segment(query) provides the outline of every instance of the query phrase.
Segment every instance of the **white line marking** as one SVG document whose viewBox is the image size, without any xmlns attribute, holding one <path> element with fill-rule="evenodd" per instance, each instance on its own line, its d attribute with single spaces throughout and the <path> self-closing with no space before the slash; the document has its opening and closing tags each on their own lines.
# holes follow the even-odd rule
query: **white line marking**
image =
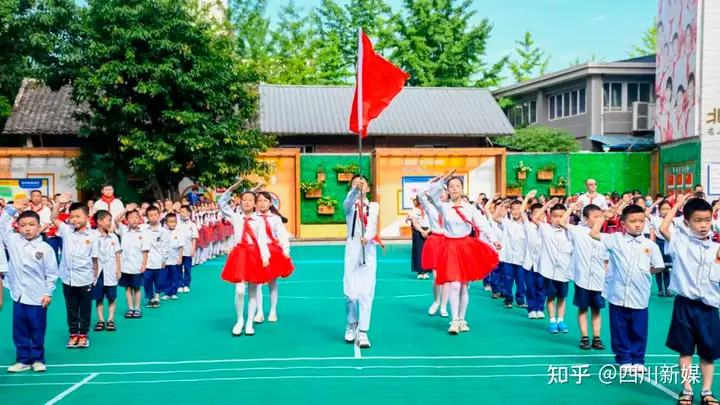
<svg viewBox="0 0 720 405">
<path fill-rule="evenodd" d="M 99 375 L 99 373 L 92 373 L 82 380 L 76 383 L 46 403 L 45 405 L 52 405 L 58 402 L 73 392 L 89 382 Z"/>
<path fill-rule="evenodd" d="M 48 368 L 89 367 L 127 367 L 161 365 L 204 364 L 239 363 L 272 362 L 325 361 L 349 361 L 354 359 L 354 357 L 296 357 L 294 358 L 266 358 L 232 359 L 196 360 L 174 361 L 138 362 L 97 363 L 77 364 L 67 364 L 49 365 Z M 614 357 L 614 354 L 588 354 L 584 355 L 487 355 L 465 356 L 391 356 L 363 357 L 363 360 L 457 360 L 526 359 L 565 358 L 579 359 L 588 358 L 603 358 Z M 646 354 L 645 357 L 650 358 L 676 358 L 677 354 Z"/>
<path fill-rule="evenodd" d="M 644 381 L 648 383 L 652 386 L 658 389 L 676 400 L 679 398 L 678 394 L 674 392 L 662 384 L 661 384 L 656 381 L 654 381 L 647 376 L 646 376 Z"/>
<path fill-rule="evenodd" d="M 289 299 L 298 299 L 309 300 L 324 299 L 343 300 L 347 299 L 343 296 L 335 296 L 331 297 L 325 296 L 326 297 L 318 296 L 312 296 L 314 297 L 306 296 L 285 296 L 283 295 L 278 298 Z M 409 298 L 428 297 L 433 295 L 431 294 L 413 294 L 411 295 L 385 296 L 375 296 L 374 299 L 400 299 Z M 263 296 L 268 296 L 267 294 Z"/>
<path fill-rule="evenodd" d="M 355 359 L 359 359 L 362 358 L 361 349 L 360 349 L 358 340 L 356 338 L 356 340 L 353 345 L 354 349 L 354 357 Z"/>
</svg>

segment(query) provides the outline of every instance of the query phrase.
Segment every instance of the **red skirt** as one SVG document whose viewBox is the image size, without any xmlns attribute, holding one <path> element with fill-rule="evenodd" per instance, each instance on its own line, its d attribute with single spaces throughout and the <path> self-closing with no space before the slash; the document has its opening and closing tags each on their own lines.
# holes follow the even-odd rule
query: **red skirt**
<svg viewBox="0 0 720 405">
<path fill-rule="evenodd" d="M 251 282 L 249 283 L 265 284 L 273 278 L 268 268 L 263 267 L 259 248 L 255 245 L 247 244 L 237 244 L 230 253 L 227 259 L 221 275 L 221 279 L 230 283 Z"/>
<path fill-rule="evenodd" d="M 435 279 L 436 284 L 442 284 L 450 282 L 457 282 L 466 283 L 483 279 L 495 269 L 500 261 L 497 253 L 492 247 L 476 238 L 468 236 L 463 238 L 445 238 L 438 252 L 436 259 L 436 267 L 437 275 Z"/>
<path fill-rule="evenodd" d="M 234 229 L 231 224 L 227 223 L 224 222 L 222 226 L 223 228 L 223 239 L 228 238 L 232 236 L 234 232 Z"/>
<path fill-rule="evenodd" d="M 281 247 L 277 244 L 271 242 L 268 246 L 270 254 L 269 264 L 270 272 L 274 278 L 286 278 L 290 276 L 295 269 L 291 259 L 285 256 Z"/>
<path fill-rule="evenodd" d="M 199 248 L 205 248 L 209 245 L 208 244 L 206 237 L 205 227 L 204 226 L 199 229 L 198 241 L 197 244 Z"/>
<path fill-rule="evenodd" d="M 223 229 L 222 224 L 216 224 L 213 228 L 213 238 L 214 242 L 221 242 L 224 238 L 223 233 Z"/>
<path fill-rule="evenodd" d="M 439 251 L 445 239 L 445 235 L 441 234 L 431 233 L 426 239 L 422 252 L 421 259 L 421 265 L 423 269 L 437 269 L 436 261 L 439 256 Z"/>
</svg>

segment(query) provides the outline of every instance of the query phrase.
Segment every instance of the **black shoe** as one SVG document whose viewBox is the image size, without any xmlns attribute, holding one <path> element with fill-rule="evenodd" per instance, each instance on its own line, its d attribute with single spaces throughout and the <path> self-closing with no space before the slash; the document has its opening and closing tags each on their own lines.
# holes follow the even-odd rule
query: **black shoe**
<svg viewBox="0 0 720 405">
<path fill-rule="evenodd" d="M 600 338 L 601 337 L 597 337 L 597 336 L 593 338 L 592 344 L 592 348 L 596 350 L 605 350 L 605 347 Z"/>
<path fill-rule="evenodd" d="M 670 292 L 671 291 L 666 291 L 665 296 L 666 297 L 670 298 L 673 297 L 674 297 L 674 293 Z"/>
<path fill-rule="evenodd" d="M 505 302 L 504 306 L 505 306 L 506 309 L 512 309 L 513 307 L 513 303 L 511 302 Z"/>
<path fill-rule="evenodd" d="M 492 299 L 499 299 L 500 297 L 500 293 L 493 293 L 492 295 Z"/>
<path fill-rule="evenodd" d="M 528 305 L 525 303 L 519 303 L 518 306 L 520 308 L 526 308 L 524 309 L 528 308 Z"/>
<path fill-rule="evenodd" d="M 580 344 L 580 348 L 584 350 L 589 350 L 591 347 L 591 345 L 588 337 L 587 336 L 583 336 L 581 339 Z"/>
<path fill-rule="evenodd" d="M 665 297 L 666 295 L 665 291 L 660 290 L 658 293 L 658 296 L 661 297 Z"/>
</svg>

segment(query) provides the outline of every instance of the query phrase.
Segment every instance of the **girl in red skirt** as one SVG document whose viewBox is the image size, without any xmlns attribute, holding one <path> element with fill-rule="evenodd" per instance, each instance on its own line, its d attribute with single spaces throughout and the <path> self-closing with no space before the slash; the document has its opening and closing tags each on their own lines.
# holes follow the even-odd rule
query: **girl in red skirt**
<svg viewBox="0 0 720 405">
<path fill-rule="evenodd" d="M 257 305 L 257 285 L 269 282 L 271 278 L 268 266 L 270 257 L 266 233 L 263 224 L 253 215 L 256 203 L 256 194 L 250 191 L 246 191 L 241 194 L 241 203 L 242 213 L 238 214 L 229 206 L 229 202 L 235 189 L 240 186 L 242 179 L 226 190 L 219 200 L 218 204 L 222 213 L 233 225 L 237 243 L 228 257 L 221 275 L 222 280 L 235 284 L 235 304 L 237 315 L 237 321 L 232 331 L 234 336 L 240 336 L 245 323 L 245 335 L 254 335 L 252 315 L 255 313 Z M 249 283 L 248 321 L 244 323 L 244 307 L 245 282 Z"/>
<path fill-rule="evenodd" d="M 436 263 L 439 251 L 445 239 L 443 228 L 442 216 L 438 212 L 434 205 L 431 204 L 428 198 L 428 194 L 426 192 L 419 194 L 418 199 L 429 220 L 430 228 L 430 234 L 427 238 L 424 245 L 421 258 L 421 264 L 423 268 L 433 269 L 433 273 L 435 280 L 437 280 Z M 436 314 L 440 307 L 440 317 L 448 317 L 447 307 L 449 290 L 449 285 L 443 284 L 433 283 L 433 290 L 434 300 L 427 313 L 432 316 Z M 440 195 L 440 199 L 443 203 L 447 202 L 447 192 L 443 189 Z"/>
<path fill-rule="evenodd" d="M 267 236 L 268 248 L 270 255 L 269 267 L 272 279 L 268 282 L 270 297 L 270 309 L 268 322 L 277 322 L 277 307 L 278 299 L 277 278 L 288 278 L 294 270 L 294 265 L 290 257 L 290 251 L 289 234 L 284 224 L 288 222 L 287 218 L 283 217 L 272 204 L 272 198 L 269 192 L 259 192 L 257 195 L 257 218 L 263 224 L 265 232 Z M 264 320 L 264 315 L 262 301 L 262 285 L 258 285 L 258 304 L 257 313 L 254 319 L 255 323 L 262 323 Z"/>
<path fill-rule="evenodd" d="M 437 253 L 435 263 L 437 275 L 435 280 L 436 284 L 449 284 L 449 297 L 452 320 L 448 332 L 454 334 L 470 331 L 465 318 L 469 300 L 468 283 L 485 278 L 497 265 L 499 261 L 498 254 L 487 244 L 479 240 L 479 236 L 483 233 L 487 234 L 497 249 L 501 249 L 501 244 L 493 233 L 487 219 L 476 208 L 462 200 L 464 188 L 463 180 L 459 177 L 452 177 L 454 170 L 448 174 L 432 180 L 428 192 L 430 201 L 443 219 L 443 229 L 446 237 Z M 450 202 L 441 201 L 443 186 L 440 180 L 446 180 Z M 469 236 L 473 230 L 476 237 Z"/>
</svg>

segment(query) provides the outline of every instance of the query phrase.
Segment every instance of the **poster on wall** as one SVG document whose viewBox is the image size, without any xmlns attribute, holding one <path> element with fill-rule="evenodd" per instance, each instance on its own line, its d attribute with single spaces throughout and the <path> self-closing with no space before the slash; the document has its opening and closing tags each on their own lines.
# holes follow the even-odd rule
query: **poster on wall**
<svg viewBox="0 0 720 405">
<path fill-rule="evenodd" d="M 49 180 L 46 178 L 11 179 L 6 178 L 0 178 L 0 197 L 6 201 L 11 201 L 23 197 L 29 197 L 32 190 L 39 190 L 46 196 L 50 195 L 49 184 Z"/>
<path fill-rule="evenodd" d="M 710 196 L 720 196 L 720 163 L 710 163 L 707 167 L 707 194 Z"/>
<path fill-rule="evenodd" d="M 687 164 L 670 166 L 665 166 L 666 186 L 665 195 L 674 195 L 688 193 L 692 192 L 694 184 L 694 174 L 695 161 Z"/>
<path fill-rule="evenodd" d="M 428 186 L 428 182 L 434 178 L 431 176 L 404 176 L 402 179 L 402 192 L 401 211 L 409 211 L 414 207 L 413 200 L 417 195 L 426 191 Z"/>
<path fill-rule="evenodd" d="M 656 96 L 655 137 L 656 143 L 664 143 L 698 135 L 695 120 L 695 111 L 698 95 L 696 89 L 697 19 L 698 4 L 696 0 L 659 0 L 657 29 L 656 74 L 655 92 Z"/>
</svg>

